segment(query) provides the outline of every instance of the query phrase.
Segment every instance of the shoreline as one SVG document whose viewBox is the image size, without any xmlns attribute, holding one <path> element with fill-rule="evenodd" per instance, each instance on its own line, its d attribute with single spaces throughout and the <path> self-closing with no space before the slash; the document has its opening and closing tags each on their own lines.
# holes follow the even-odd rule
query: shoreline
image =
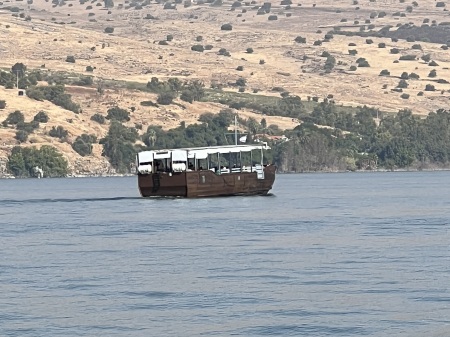
<svg viewBox="0 0 450 337">
<path fill-rule="evenodd" d="M 335 171 L 331 170 L 325 171 L 317 171 L 295 172 L 277 172 L 277 175 L 310 174 L 327 174 L 338 173 L 342 174 L 357 173 L 388 173 L 411 172 L 411 173 L 418 172 L 433 172 L 450 171 L 450 168 L 419 169 L 406 169 L 397 169 L 391 170 L 387 169 L 367 170 L 355 170 L 353 171 L 349 170 Z M 6 174 L 0 175 L 0 180 L 21 179 L 66 179 L 89 178 L 106 178 L 115 177 L 119 178 L 136 176 L 137 174 L 127 173 L 129 174 L 114 174 L 98 175 L 92 174 L 82 175 L 69 175 L 65 177 L 47 177 L 43 178 L 31 177 L 16 177 L 10 174 Z"/>
</svg>

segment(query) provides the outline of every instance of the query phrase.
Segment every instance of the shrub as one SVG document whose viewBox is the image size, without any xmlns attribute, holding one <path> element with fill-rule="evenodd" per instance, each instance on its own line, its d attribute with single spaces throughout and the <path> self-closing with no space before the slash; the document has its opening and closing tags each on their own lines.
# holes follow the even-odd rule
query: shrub
<svg viewBox="0 0 450 337">
<path fill-rule="evenodd" d="M 97 113 L 92 116 L 91 117 L 90 119 L 100 124 L 105 124 L 105 117 L 102 115 L 98 113 Z"/>
<path fill-rule="evenodd" d="M 232 29 L 232 25 L 228 23 L 227 24 L 223 24 L 221 27 L 221 30 L 227 31 L 231 31 Z"/>
<path fill-rule="evenodd" d="M 21 143 L 22 143 L 27 141 L 29 135 L 26 131 L 22 130 L 17 130 L 15 135 L 15 139 L 16 139 Z"/>
<path fill-rule="evenodd" d="M 431 54 L 426 54 L 421 57 L 421 58 L 423 61 L 427 63 L 430 62 L 431 58 Z"/>
<path fill-rule="evenodd" d="M 75 63 L 75 57 L 73 56 L 67 56 L 65 61 L 69 63 Z"/>
<path fill-rule="evenodd" d="M 107 110 L 107 114 L 106 119 L 112 119 L 116 120 L 120 122 L 129 121 L 130 119 L 128 110 L 122 109 L 116 106 Z"/>
<path fill-rule="evenodd" d="M 261 59 L 260 58 L 259 64 L 261 65 L 265 64 L 265 60 Z"/>
<path fill-rule="evenodd" d="M 322 41 L 318 40 L 316 40 L 313 44 L 314 46 L 318 46 L 322 45 Z"/>
<path fill-rule="evenodd" d="M 371 39 L 366 39 L 366 44 L 372 44 L 373 42 L 373 40 Z"/>
<path fill-rule="evenodd" d="M 235 69 L 238 71 L 243 71 L 244 69 L 244 67 L 243 66 L 239 66 Z"/>
<path fill-rule="evenodd" d="M 196 44 L 198 45 L 193 45 L 191 48 L 192 51 L 201 52 L 203 52 L 205 50 L 203 45 Z"/>
<path fill-rule="evenodd" d="M 19 123 L 23 123 L 25 119 L 23 114 L 21 111 L 17 110 L 8 115 L 8 117 L 4 120 L 3 125 L 16 125 Z"/>
<path fill-rule="evenodd" d="M 435 69 L 434 69 L 430 71 L 428 75 L 428 77 L 433 78 L 437 76 L 437 73 Z"/>
<path fill-rule="evenodd" d="M 254 52 L 253 48 L 247 48 L 246 50 L 247 54 L 248 52 L 249 54 Z"/>
<path fill-rule="evenodd" d="M 396 54 L 400 53 L 400 50 L 397 48 L 394 48 L 390 49 L 390 51 L 391 54 Z"/>
<path fill-rule="evenodd" d="M 112 34 L 114 31 L 114 27 L 106 27 L 104 30 L 105 33 Z"/>
<path fill-rule="evenodd" d="M 434 85 L 430 84 L 427 84 L 425 87 L 425 91 L 434 91 L 436 90 Z"/>
<path fill-rule="evenodd" d="M 389 76 L 390 74 L 389 70 L 385 69 L 381 71 L 379 75 L 380 76 Z"/>
<path fill-rule="evenodd" d="M 294 40 L 295 42 L 300 43 L 306 43 L 306 38 L 305 38 L 301 36 L 297 36 Z"/>
<path fill-rule="evenodd" d="M 410 95 L 406 93 L 403 93 L 400 97 L 403 99 L 409 99 Z"/>
<path fill-rule="evenodd" d="M 356 71 L 357 69 L 357 67 L 353 65 L 351 66 L 350 66 L 349 70 L 352 71 Z"/>
<path fill-rule="evenodd" d="M 159 94 L 157 98 L 157 103 L 163 105 L 168 105 L 172 103 L 174 98 L 175 98 L 175 94 L 171 92 L 163 92 Z"/>
<path fill-rule="evenodd" d="M 86 69 L 87 72 L 93 72 L 94 70 L 95 69 L 91 66 L 87 66 Z"/>
<path fill-rule="evenodd" d="M 416 56 L 411 54 L 407 54 L 409 55 L 404 55 L 400 56 L 399 60 L 404 60 L 411 61 L 416 60 Z"/>
<path fill-rule="evenodd" d="M 384 43 L 379 43 L 378 46 L 378 48 L 386 48 L 386 44 Z"/>
<path fill-rule="evenodd" d="M 355 56 L 355 54 L 356 56 L 358 52 L 356 51 L 358 50 L 348 50 L 349 55 Z"/>
<path fill-rule="evenodd" d="M 405 80 L 409 79 L 409 76 L 407 72 L 403 72 L 400 77 L 400 78 Z"/>
<path fill-rule="evenodd" d="M 66 130 L 61 126 L 56 127 L 55 129 L 54 125 L 51 130 L 48 133 L 49 136 L 57 138 L 62 139 L 66 138 L 68 135 L 68 131 Z"/>
<path fill-rule="evenodd" d="M 240 77 L 240 78 L 236 80 L 235 85 L 240 87 L 244 87 L 246 86 L 246 82 L 245 78 Z"/>
<path fill-rule="evenodd" d="M 172 41 L 173 39 L 173 35 L 167 35 L 166 38 L 167 41 Z"/>
<path fill-rule="evenodd" d="M 434 60 L 432 61 L 427 65 L 432 66 L 438 66 L 438 65 Z"/>
<path fill-rule="evenodd" d="M 358 63 L 358 67 L 370 67 L 370 66 L 367 60 L 364 60 Z"/>
<path fill-rule="evenodd" d="M 422 48 L 420 44 L 413 44 L 411 48 L 415 50 L 422 50 Z"/>
<path fill-rule="evenodd" d="M 40 111 L 34 116 L 33 120 L 40 123 L 47 123 L 49 119 L 49 118 L 46 112 L 42 111 Z"/>
<path fill-rule="evenodd" d="M 6 101 L 4 100 L 0 100 L 0 109 L 5 109 L 6 107 Z"/>
<path fill-rule="evenodd" d="M 418 79 L 421 77 L 419 75 L 415 73 L 411 73 L 410 75 L 409 73 L 409 78 L 414 79 Z"/>
<path fill-rule="evenodd" d="M 397 87 L 397 88 L 401 88 L 403 89 L 408 87 L 408 83 L 405 81 L 407 80 L 401 79 L 398 84 Z"/>
<path fill-rule="evenodd" d="M 269 22 L 270 21 L 274 21 L 278 19 L 277 15 L 271 15 L 269 16 L 268 17 Z"/>
<path fill-rule="evenodd" d="M 82 134 L 82 135 L 77 137 L 75 141 L 72 145 L 73 150 L 75 151 L 82 156 L 86 156 L 91 154 L 92 152 L 92 143 L 95 143 L 97 140 L 95 136 L 93 135 L 86 134 Z"/>
</svg>

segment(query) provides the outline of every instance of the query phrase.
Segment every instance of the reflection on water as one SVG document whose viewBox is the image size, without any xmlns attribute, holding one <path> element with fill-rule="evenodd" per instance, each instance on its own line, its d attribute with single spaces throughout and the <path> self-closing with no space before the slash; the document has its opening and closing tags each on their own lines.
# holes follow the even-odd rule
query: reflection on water
<svg viewBox="0 0 450 337">
<path fill-rule="evenodd" d="M 144 199 L 139 197 L 135 178 L 113 178 L 6 180 L 0 182 L 0 336 L 231 336 L 450 336 L 449 260 L 450 172 L 418 173 L 387 173 L 278 175 L 271 197 L 242 197 L 199 199 Z"/>
</svg>

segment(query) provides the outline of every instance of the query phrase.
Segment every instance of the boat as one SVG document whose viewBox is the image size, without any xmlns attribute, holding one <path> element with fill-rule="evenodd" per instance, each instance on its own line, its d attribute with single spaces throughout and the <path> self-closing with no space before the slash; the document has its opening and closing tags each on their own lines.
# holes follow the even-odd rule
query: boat
<svg viewBox="0 0 450 337">
<path fill-rule="evenodd" d="M 136 156 L 136 163 L 139 192 L 144 197 L 184 197 L 191 198 L 241 195 L 266 195 L 272 188 L 275 178 L 276 166 L 264 163 L 264 152 L 271 148 L 265 144 L 215 146 L 141 151 Z"/>
</svg>

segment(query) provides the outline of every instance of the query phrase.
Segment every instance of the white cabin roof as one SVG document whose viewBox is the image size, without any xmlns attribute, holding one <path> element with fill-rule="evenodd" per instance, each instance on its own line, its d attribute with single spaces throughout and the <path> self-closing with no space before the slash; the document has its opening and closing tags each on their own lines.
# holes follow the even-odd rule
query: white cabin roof
<svg viewBox="0 0 450 337">
<path fill-rule="evenodd" d="M 154 159 L 170 158 L 171 153 L 176 154 L 176 158 L 177 157 L 181 159 L 183 157 L 180 152 L 185 152 L 188 158 L 192 158 L 203 159 L 207 157 L 207 155 L 221 153 L 219 154 L 230 153 L 249 152 L 253 150 L 267 150 L 271 148 L 265 144 L 252 144 L 250 145 L 227 145 L 221 146 L 199 147 L 188 148 L 166 149 L 157 150 L 143 151 L 138 154 L 140 158 L 145 158 L 154 157 Z"/>
</svg>

